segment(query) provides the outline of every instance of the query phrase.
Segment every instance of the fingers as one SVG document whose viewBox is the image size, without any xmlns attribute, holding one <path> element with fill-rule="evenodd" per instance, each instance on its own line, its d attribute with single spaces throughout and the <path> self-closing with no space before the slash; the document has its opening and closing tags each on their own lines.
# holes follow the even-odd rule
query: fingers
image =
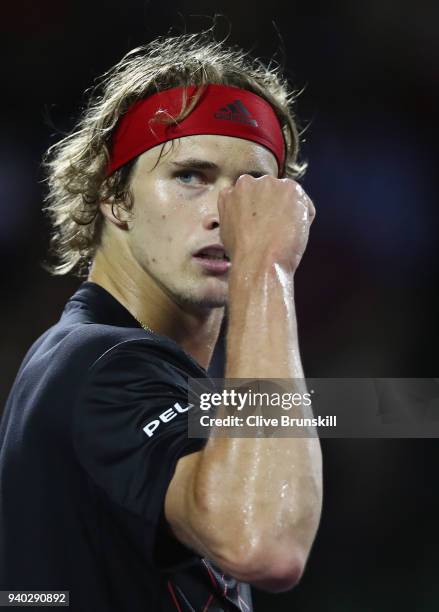
<svg viewBox="0 0 439 612">
<path fill-rule="evenodd" d="M 309 224 L 310 225 L 312 224 L 316 216 L 316 210 L 314 205 L 312 201 L 311 201 L 308 197 L 304 203 L 304 205 L 306 212 L 306 220 Z"/>
<path fill-rule="evenodd" d="M 223 212 L 225 201 L 228 195 L 233 191 L 233 187 L 223 187 L 225 188 L 221 189 L 218 195 L 218 207 L 220 215 Z"/>
<path fill-rule="evenodd" d="M 288 187 L 292 196 L 296 199 L 297 203 L 305 207 L 306 211 L 306 217 L 301 220 L 307 221 L 311 224 L 314 220 L 316 216 L 316 210 L 314 204 L 300 184 L 293 179 L 288 178 L 278 179 L 270 175 L 265 175 L 258 178 L 245 174 L 238 177 L 235 185 L 231 186 L 225 187 L 219 192 L 218 199 L 218 205 L 220 214 L 223 212 L 225 203 L 228 197 L 236 191 L 248 190 L 250 188 L 254 188 L 258 185 L 258 193 L 264 186 L 267 187 L 271 184 L 283 184 Z"/>
<path fill-rule="evenodd" d="M 301 185 L 294 181 L 295 183 L 295 187 L 299 202 L 303 204 L 307 211 L 306 216 L 306 220 L 311 224 L 314 220 L 316 216 L 316 210 L 314 204 L 301 186 Z"/>
</svg>

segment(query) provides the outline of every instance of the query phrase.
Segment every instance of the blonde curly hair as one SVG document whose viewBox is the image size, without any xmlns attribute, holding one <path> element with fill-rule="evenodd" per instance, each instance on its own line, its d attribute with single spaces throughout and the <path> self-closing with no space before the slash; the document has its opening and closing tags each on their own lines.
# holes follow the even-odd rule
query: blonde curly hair
<svg viewBox="0 0 439 612">
<path fill-rule="evenodd" d="M 271 104 L 280 122 L 286 145 L 285 177 L 298 178 L 305 172 L 306 164 L 298 162 L 300 136 L 292 108 L 297 95 L 282 76 L 278 68 L 251 57 L 240 48 L 227 46 L 224 41 L 217 42 L 210 31 L 201 33 L 159 38 L 126 54 L 121 61 L 102 76 L 91 91 L 88 103 L 72 133 L 49 148 L 43 161 L 48 189 L 44 209 L 51 222 L 51 253 L 56 259 L 56 264 L 46 263 L 44 267 L 53 274 L 61 275 L 72 272 L 81 277 L 86 276 L 91 262 L 100 242 L 103 220 L 99 207 L 101 201 L 110 201 L 128 210 L 132 207 L 130 179 L 136 160 L 129 162 L 110 176 L 106 176 L 113 131 L 121 116 L 137 101 L 159 91 L 175 87 L 193 85 L 220 84 L 238 87 L 259 95 Z M 173 121 L 180 121 L 190 113 L 197 100 L 195 97 Z"/>
</svg>

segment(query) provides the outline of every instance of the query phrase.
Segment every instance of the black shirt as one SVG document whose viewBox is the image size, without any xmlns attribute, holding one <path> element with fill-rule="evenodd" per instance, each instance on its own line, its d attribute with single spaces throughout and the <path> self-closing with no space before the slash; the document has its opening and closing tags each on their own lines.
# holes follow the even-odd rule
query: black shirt
<svg viewBox="0 0 439 612">
<path fill-rule="evenodd" d="M 70 609 L 76 612 L 118 612 L 251 610 L 251 599 L 248 585 L 236 582 L 172 537 L 164 518 L 164 498 L 179 457 L 202 448 L 203 441 L 187 437 L 187 379 L 207 377 L 206 371 L 169 338 L 144 331 L 128 311 L 104 289 L 92 282 L 85 282 L 67 303 L 60 320 L 37 340 L 24 358 L 6 405 L 0 428 L 0 590 L 62 590 L 70 592 Z M 160 422 L 151 436 L 151 426 L 153 420 Z"/>
</svg>

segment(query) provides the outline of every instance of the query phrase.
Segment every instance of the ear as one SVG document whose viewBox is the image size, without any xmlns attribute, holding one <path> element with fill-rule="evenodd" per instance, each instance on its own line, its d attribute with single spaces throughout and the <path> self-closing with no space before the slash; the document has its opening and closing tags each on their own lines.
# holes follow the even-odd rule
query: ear
<svg viewBox="0 0 439 612">
<path fill-rule="evenodd" d="M 107 220 L 122 229 L 128 229 L 128 223 L 127 212 L 120 207 L 114 202 L 109 201 L 105 201 L 100 203 L 99 207 L 102 214 Z"/>
</svg>

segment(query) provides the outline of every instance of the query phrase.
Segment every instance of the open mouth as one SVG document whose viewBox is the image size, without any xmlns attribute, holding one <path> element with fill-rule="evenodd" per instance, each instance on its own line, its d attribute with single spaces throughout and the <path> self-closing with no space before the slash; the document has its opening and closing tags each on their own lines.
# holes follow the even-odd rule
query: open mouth
<svg viewBox="0 0 439 612">
<path fill-rule="evenodd" d="M 227 272 L 231 265 L 230 261 L 224 249 L 221 245 L 213 245 L 215 246 L 206 247 L 201 249 L 192 256 L 194 257 L 206 272 L 216 274 L 223 274 Z"/>
<path fill-rule="evenodd" d="M 195 254 L 195 257 L 200 258 L 212 260 L 226 261 L 230 261 L 223 248 L 211 247 L 206 248 L 202 249 Z"/>
</svg>

